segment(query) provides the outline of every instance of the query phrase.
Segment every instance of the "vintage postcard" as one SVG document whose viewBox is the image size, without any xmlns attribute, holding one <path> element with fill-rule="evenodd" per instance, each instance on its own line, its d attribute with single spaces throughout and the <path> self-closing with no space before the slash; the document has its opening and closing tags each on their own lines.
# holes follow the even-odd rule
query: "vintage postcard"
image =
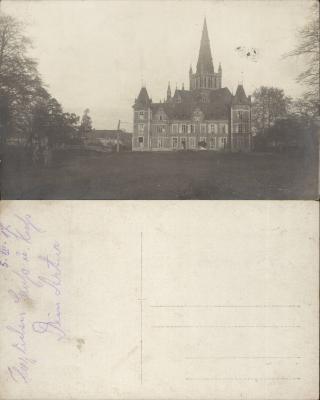
<svg viewBox="0 0 320 400">
<path fill-rule="evenodd" d="M 306 0 L 272 1 L 94 1 L 60 0 L 28 1 L 2 0 L 1 5 L 0 34 L 0 115 L 1 143 L 1 195 L 3 199 L 124 199 L 128 200 L 253 199 L 318 199 L 319 80 L 319 2 Z"/>
<path fill-rule="evenodd" d="M 0 400 L 143 400 L 318 400 L 319 258 L 319 107 L 319 4 L 315 1 L 232 1 L 0 0 L 0 338 Z"/>
<path fill-rule="evenodd" d="M 316 202 L 179 202 L 53 202 L 47 201 L 19 202 L 3 201 L 1 209 L 1 256 L 0 305 L 1 323 L 0 346 L 0 399 L 35 399 L 191 399 L 318 400 L 318 222 L 319 212 Z"/>
</svg>

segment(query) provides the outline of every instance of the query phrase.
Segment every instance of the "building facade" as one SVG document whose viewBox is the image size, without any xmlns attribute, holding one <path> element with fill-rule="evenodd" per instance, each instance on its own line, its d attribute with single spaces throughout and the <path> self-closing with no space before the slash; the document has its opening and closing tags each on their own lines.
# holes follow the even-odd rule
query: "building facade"
<svg viewBox="0 0 320 400">
<path fill-rule="evenodd" d="M 207 25 L 205 19 L 203 28 L 198 60 L 195 73 L 190 66 L 189 75 L 189 90 L 176 88 L 172 96 L 170 84 L 168 84 L 166 100 L 155 104 L 149 96 L 146 88 L 142 87 L 133 107 L 134 113 L 132 144 L 132 151 L 165 151 L 174 150 L 251 151 L 251 98 L 246 96 L 243 86 L 239 84 L 234 96 L 227 87 L 222 87 L 222 67 L 219 63 L 218 73 L 214 71 Z"/>
</svg>

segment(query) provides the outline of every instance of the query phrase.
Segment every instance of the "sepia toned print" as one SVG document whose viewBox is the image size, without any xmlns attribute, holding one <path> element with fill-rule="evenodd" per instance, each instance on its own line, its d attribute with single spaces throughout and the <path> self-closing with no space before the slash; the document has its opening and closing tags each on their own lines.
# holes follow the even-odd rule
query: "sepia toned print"
<svg viewBox="0 0 320 400">
<path fill-rule="evenodd" d="M 144 2 L 80 1 L 18 1 L 2 0 L 1 5 L 0 28 L 0 119 L 1 141 L 1 199 L 125 199 L 130 200 L 169 199 L 318 199 L 319 79 L 319 10 L 317 2 L 307 1 Z"/>
<path fill-rule="evenodd" d="M 235 95 L 231 94 L 230 90 L 222 85 L 222 68 L 220 63 L 218 72 L 214 72 L 213 64 L 206 20 L 205 18 L 203 28 L 198 59 L 195 74 L 191 65 L 189 72 L 189 90 L 184 89 L 184 83 L 181 89 L 176 88 L 173 97 L 171 93 L 170 81 L 167 90 L 167 96 L 165 102 L 156 103 L 152 102 L 145 87 L 141 88 L 139 95 L 134 104 L 134 122 L 132 151 L 159 150 L 223 150 L 236 152 L 241 151 L 251 151 L 251 97 L 247 97 L 242 84 L 238 84 Z"/>
</svg>

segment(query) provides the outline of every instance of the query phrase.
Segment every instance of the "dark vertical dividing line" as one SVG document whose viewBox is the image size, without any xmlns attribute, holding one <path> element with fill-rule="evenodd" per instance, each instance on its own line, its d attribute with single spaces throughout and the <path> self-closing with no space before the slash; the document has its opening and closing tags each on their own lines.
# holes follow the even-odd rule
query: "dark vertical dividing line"
<svg viewBox="0 0 320 400">
<path fill-rule="evenodd" d="M 143 234 L 141 231 L 140 236 L 140 382 L 142 385 L 143 381 Z"/>
</svg>

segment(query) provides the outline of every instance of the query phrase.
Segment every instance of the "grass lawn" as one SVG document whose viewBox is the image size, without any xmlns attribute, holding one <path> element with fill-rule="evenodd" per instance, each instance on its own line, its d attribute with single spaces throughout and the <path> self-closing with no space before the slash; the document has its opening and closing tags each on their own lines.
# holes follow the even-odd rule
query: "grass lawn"
<svg viewBox="0 0 320 400">
<path fill-rule="evenodd" d="M 217 153 L 204 151 L 198 152 L 142 153 L 100 153 L 76 151 L 60 151 L 54 154 L 53 163 L 49 168 L 33 167 L 23 154 L 17 154 L 17 150 L 11 149 L 6 154 L 3 165 L 1 180 L 1 198 L 6 199 L 177 199 L 317 199 L 317 179 L 318 167 L 316 157 L 287 154 L 267 154 L 255 153 L 245 154 Z"/>
</svg>

